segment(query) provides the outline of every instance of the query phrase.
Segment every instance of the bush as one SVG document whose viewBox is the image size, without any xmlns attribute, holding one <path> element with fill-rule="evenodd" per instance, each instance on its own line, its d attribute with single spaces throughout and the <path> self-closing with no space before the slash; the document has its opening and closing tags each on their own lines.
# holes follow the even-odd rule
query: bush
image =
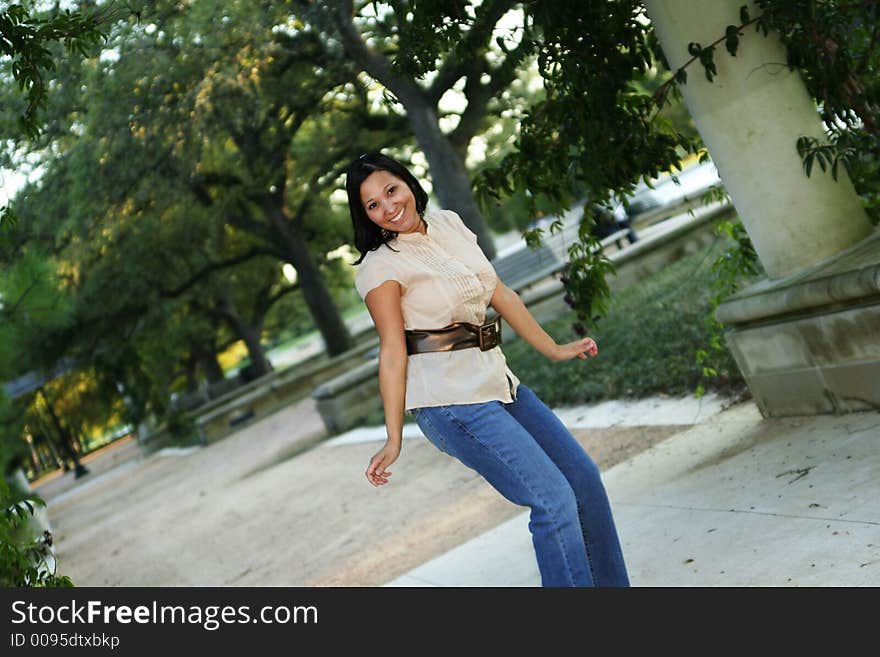
<svg viewBox="0 0 880 657">
<path fill-rule="evenodd" d="M 31 522 L 37 506 L 45 506 L 45 502 L 37 496 L 13 491 L 4 478 L 0 477 L 0 565 L 0 587 L 72 587 L 72 582 L 68 577 L 57 575 L 55 571 L 55 560 L 52 551 L 52 536 L 47 530 L 40 535 L 34 538 Z"/>
</svg>

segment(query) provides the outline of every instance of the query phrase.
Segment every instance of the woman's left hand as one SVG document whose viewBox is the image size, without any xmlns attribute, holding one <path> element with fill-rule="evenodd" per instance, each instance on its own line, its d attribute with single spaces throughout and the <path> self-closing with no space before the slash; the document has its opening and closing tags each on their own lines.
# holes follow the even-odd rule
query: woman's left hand
<svg viewBox="0 0 880 657">
<path fill-rule="evenodd" d="M 553 360 L 558 361 L 563 361 L 570 360 L 576 357 L 585 360 L 589 356 L 593 357 L 597 355 L 598 351 L 596 343 L 592 338 L 588 337 L 569 343 L 557 346 L 556 354 Z"/>
</svg>

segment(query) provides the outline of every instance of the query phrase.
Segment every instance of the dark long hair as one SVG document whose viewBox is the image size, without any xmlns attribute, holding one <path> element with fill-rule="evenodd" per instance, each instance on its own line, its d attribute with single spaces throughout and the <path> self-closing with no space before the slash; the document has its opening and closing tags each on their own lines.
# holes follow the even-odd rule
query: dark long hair
<svg viewBox="0 0 880 657">
<path fill-rule="evenodd" d="M 415 198 L 417 213 L 423 217 L 429 197 L 414 176 L 399 162 L 379 152 L 371 152 L 362 155 L 350 164 L 346 176 L 346 188 L 350 213 L 353 221 L 355 245 L 361 255 L 355 264 L 359 264 L 369 251 L 373 251 L 396 237 L 397 233 L 380 227 L 371 221 L 367 215 L 360 196 L 361 185 L 367 177 L 376 171 L 387 171 L 405 182 L 412 192 Z"/>
</svg>

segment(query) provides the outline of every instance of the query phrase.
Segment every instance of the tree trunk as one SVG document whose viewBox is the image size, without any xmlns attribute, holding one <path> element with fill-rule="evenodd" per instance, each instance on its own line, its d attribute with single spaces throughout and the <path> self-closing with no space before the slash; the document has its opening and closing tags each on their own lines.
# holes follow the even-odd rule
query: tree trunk
<svg viewBox="0 0 880 657">
<path fill-rule="evenodd" d="M 346 326 L 326 286 L 320 271 L 296 222 L 289 220 L 284 211 L 283 197 L 276 196 L 266 200 L 264 210 L 270 223 L 281 240 L 281 246 L 287 258 L 297 271 L 297 279 L 307 305 L 325 344 L 328 355 L 333 356 L 344 352 L 352 348 L 353 342 Z"/>
<path fill-rule="evenodd" d="M 392 91 L 403 106 L 414 134 L 428 161 L 434 190 L 443 207 L 457 212 L 465 223 L 477 236 L 478 242 L 487 258 L 493 259 L 496 253 L 491 236 L 474 198 L 464 160 L 448 138 L 440 129 L 435 105 L 428 100 L 424 92 L 412 79 L 395 74 L 388 58 L 369 49 L 352 21 L 352 1 L 339 3 L 334 13 L 338 34 L 347 53 L 360 68 Z M 463 140 L 459 147 L 461 152 L 467 152 L 467 140 Z"/>
<path fill-rule="evenodd" d="M 235 307 L 228 291 L 224 290 L 221 299 L 221 306 L 223 315 L 230 324 L 233 330 L 245 343 L 251 363 L 248 370 L 247 378 L 251 379 L 260 377 L 271 371 L 271 367 L 265 355 L 261 342 L 261 331 L 262 321 L 256 326 L 252 326 L 242 319 L 240 314 Z"/>
<path fill-rule="evenodd" d="M 478 243 L 489 261 L 495 258 L 496 252 L 493 241 L 474 197 L 469 176 L 463 159 L 440 129 L 435 110 L 421 97 L 415 96 L 408 99 L 405 105 L 409 121 L 417 140 L 429 163 L 433 188 L 443 208 L 456 211 L 470 230 L 477 235 Z"/>
<path fill-rule="evenodd" d="M 216 354 L 212 352 L 200 355 L 199 359 L 199 363 L 204 374 L 209 383 L 215 383 L 225 379 L 225 375 Z"/>
<path fill-rule="evenodd" d="M 73 445 L 73 436 L 61 423 L 54 410 L 43 388 L 38 388 L 39 392 L 42 396 L 46 407 L 55 427 L 58 432 L 58 440 L 62 450 L 74 464 L 75 479 L 89 473 L 88 469 L 80 463 L 79 457 Z"/>
<path fill-rule="evenodd" d="M 43 429 L 33 433 L 33 441 L 32 448 L 37 460 L 35 471 L 39 473 L 55 469 L 63 466 L 63 459 L 60 458 L 52 442 L 46 435 Z"/>
<path fill-rule="evenodd" d="M 192 354 L 209 383 L 215 383 L 225 379 L 225 375 L 221 366 L 217 358 L 217 354 L 213 344 L 205 342 L 192 342 L 190 348 Z"/>
<path fill-rule="evenodd" d="M 249 378 L 257 378 L 266 374 L 272 370 L 269 362 L 265 355 L 260 338 L 260 330 L 242 323 L 237 330 L 247 347 L 251 362 L 249 370 Z"/>
<path fill-rule="evenodd" d="M 197 360 L 191 355 L 185 362 L 186 392 L 192 393 L 198 390 L 197 367 Z"/>
</svg>

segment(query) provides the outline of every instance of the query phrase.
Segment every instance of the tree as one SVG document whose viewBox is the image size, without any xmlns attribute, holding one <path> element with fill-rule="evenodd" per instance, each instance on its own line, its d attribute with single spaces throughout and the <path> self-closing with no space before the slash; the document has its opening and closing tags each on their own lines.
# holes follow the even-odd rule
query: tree
<svg viewBox="0 0 880 657">
<path fill-rule="evenodd" d="M 265 319 L 273 305 L 286 295 L 299 290 L 297 285 L 286 285 L 276 258 L 258 259 L 214 277 L 207 293 L 202 292 L 191 295 L 190 306 L 206 316 L 227 323 L 232 332 L 243 340 L 247 347 L 250 358 L 248 377 L 256 378 L 270 372 L 271 366 L 265 355 L 261 344 Z"/>
<path fill-rule="evenodd" d="M 308 32 L 275 30 L 277 14 L 264 7 L 261 13 L 252 12 L 252 3 L 228 3 L 219 16 L 215 6 L 196 5 L 182 14 L 171 7 L 151 15 L 157 27 L 150 35 L 135 34 L 120 47 L 119 60 L 112 68 L 114 74 L 134 81 L 131 103 L 120 120 L 118 142 L 132 142 L 126 149 L 146 152 L 133 184 L 144 195 L 144 181 L 160 174 L 153 182 L 187 195 L 222 223 L 255 237 L 266 249 L 296 267 L 300 287 L 331 355 L 349 348 L 351 340 L 320 276 L 326 252 L 342 244 L 344 217 L 327 213 L 324 197 L 334 188 L 342 162 L 350 160 L 376 130 L 384 130 L 389 121 L 376 121 L 364 126 L 361 100 L 357 93 L 349 103 L 338 94 L 340 87 L 351 82 L 352 73 L 342 59 L 326 56 L 319 41 Z M 350 139 L 346 122 L 368 129 Z M 322 251 L 330 234 L 338 241 Z M 116 146 L 113 156 L 131 159 Z M 320 113 L 334 111 L 335 123 Z M 145 54 L 152 66 L 144 68 Z"/>
<path fill-rule="evenodd" d="M 10 381 L 27 372 L 32 362 L 39 362 L 39 355 L 46 336 L 69 325 L 72 311 L 71 300 L 60 287 L 57 270 L 38 249 L 31 248 L 23 251 L 15 264 L 0 273 L 0 381 Z M 6 475 L 19 464 L 24 455 L 20 438 L 28 405 L 12 401 L 0 387 L 0 460 L 0 474 Z"/>
<path fill-rule="evenodd" d="M 347 347 L 348 337 L 323 278 L 338 279 L 338 262 L 326 256 L 349 239 L 348 217 L 328 200 L 344 166 L 356 153 L 400 140 L 396 117 L 371 117 L 367 111 L 366 90 L 343 59 L 327 56 L 318 40 L 290 25 L 276 31 L 278 12 L 266 2 L 255 15 L 252 3 L 228 3 L 221 14 L 212 3 L 159 3 L 140 20 L 116 25 L 109 48 L 95 59 L 59 61 L 55 89 L 57 102 L 47 109 L 40 138 L 19 144 L 18 157 L 42 162 L 43 175 L 15 199 L 23 218 L 0 253 L 11 264 L 28 244 L 39 244 L 61 271 L 62 285 L 75 304 L 70 322 L 46 333 L 40 358 L 49 363 L 68 357 L 94 378 L 94 388 L 106 401 L 106 415 L 133 422 L 170 413 L 169 395 L 196 386 L 196 367 L 218 381 L 217 351 L 239 336 L 248 343 L 255 374 L 266 369 L 261 343 L 263 322 L 276 301 L 293 296 L 303 299 L 316 316 L 326 318 L 322 332 L 332 354 Z M 281 283 L 281 265 L 291 262 L 297 270 L 296 287 Z"/>
<path fill-rule="evenodd" d="M 382 84 L 395 102 L 404 107 L 409 125 L 428 161 L 433 189 L 442 205 L 457 210 L 466 224 L 478 237 L 479 244 L 489 259 L 495 258 L 494 245 L 473 195 L 471 182 L 465 162 L 469 144 L 475 136 L 484 130 L 493 106 L 515 79 L 520 68 L 533 51 L 527 39 L 508 47 L 502 37 L 492 38 L 502 20 L 518 3 L 507 0 L 487 0 L 475 7 L 462 3 L 420 3 L 412 6 L 401 3 L 355 3 L 351 0 L 340 0 L 329 3 L 317 3 L 302 15 L 316 24 L 331 38 L 340 42 L 345 51 L 363 71 Z M 467 106 L 457 114 L 457 125 L 446 133 L 441 127 L 441 99 L 458 86 Z M 432 12 L 419 11 L 425 6 L 442 4 L 456 19 L 432 23 L 422 20 L 424 15 L 440 16 Z M 429 31 L 434 48 L 423 52 L 417 44 Z M 430 72 L 435 74 L 429 81 L 425 75 Z"/>
</svg>

